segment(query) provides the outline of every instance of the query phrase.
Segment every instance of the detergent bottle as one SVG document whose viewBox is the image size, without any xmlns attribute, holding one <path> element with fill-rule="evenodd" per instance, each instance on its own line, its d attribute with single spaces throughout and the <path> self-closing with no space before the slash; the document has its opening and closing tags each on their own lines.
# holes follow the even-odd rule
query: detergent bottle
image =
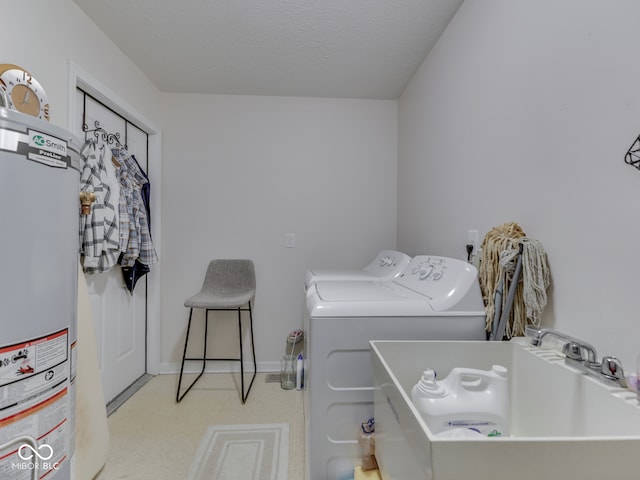
<svg viewBox="0 0 640 480">
<path fill-rule="evenodd" d="M 454 368 L 445 379 L 438 381 L 434 370 L 425 370 L 421 378 L 411 391 L 412 401 L 434 435 L 444 437 L 495 437 L 508 436 L 510 432 L 510 409 L 507 368 L 494 364 L 489 371 L 466 368 Z"/>
</svg>

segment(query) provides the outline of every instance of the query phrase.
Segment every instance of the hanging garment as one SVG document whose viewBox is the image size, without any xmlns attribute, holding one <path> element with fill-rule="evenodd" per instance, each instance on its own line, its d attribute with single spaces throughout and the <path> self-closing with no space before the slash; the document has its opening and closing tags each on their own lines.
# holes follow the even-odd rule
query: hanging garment
<svg viewBox="0 0 640 480">
<path fill-rule="evenodd" d="M 136 260 L 145 265 L 150 265 L 159 261 L 154 247 L 151 238 L 146 210 L 141 193 L 142 185 L 148 182 L 129 153 L 122 149 L 112 149 L 113 156 L 121 166 L 117 168 L 117 174 L 120 182 L 121 190 L 119 209 L 120 217 L 120 247 L 123 253 L 119 261 L 123 267 L 133 267 Z"/>
<path fill-rule="evenodd" d="M 137 258 L 134 265 L 130 267 L 121 267 L 124 282 L 126 287 L 132 295 L 137 282 L 145 275 L 150 272 L 150 267 L 141 263 Z"/>
<path fill-rule="evenodd" d="M 149 230 L 151 232 L 151 223 L 150 200 L 151 188 L 149 178 L 145 171 L 140 165 L 135 156 L 132 153 L 131 158 L 134 160 L 139 171 L 144 177 L 146 181 L 141 187 L 141 194 L 147 215 L 147 219 Z"/>
<path fill-rule="evenodd" d="M 116 212 L 110 187 L 105 181 L 107 174 L 104 162 L 104 154 L 106 149 L 103 144 L 100 148 L 95 140 L 88 140 L 81 150 L 81 155 L 84 161 L 80 182 L 80 192 L 93 192 L 96 198 L 89 215 L 81 215 L 79 229 L 81 262 L 85 273 L 107 272 L 116 265 L 120 252 L 119 229 Z"/>
<path fill-rule="evenodd" d="M 111 192 L 112 203 L 114 207 L 116 215 L 116 224 L 119 225 L 119 213 L 118 204 L 120 196 L 120 185 L 119 181 L 117 177 L 117 165 L 115 165 L 113 157 L 112 156 L 110 161 L 106 158 L 107 154 L 105 153 L 104 165 L 106 172 L 106 176 L 102 178 L 103 182 L 108 186 Z"/>
<path fill-rule="evenodd" d="M 123 279 L 126 287 L 132 295 L 136 284 L 143 276 L 150 272 L 150 267 L 140 262 L 137 258 L 133 266 L 122 266 Z M 151 223 L 150 200 L 150 185 L 149 178 L 144 171 L 135 157 L 135 155 L 131 155 L 131 157 L 135 162 L 140 172 L 145 178 L 148 181 L 141 186 L 141 195 L 147 215 L 147 223 L 151 237 Z"/>
</svg>

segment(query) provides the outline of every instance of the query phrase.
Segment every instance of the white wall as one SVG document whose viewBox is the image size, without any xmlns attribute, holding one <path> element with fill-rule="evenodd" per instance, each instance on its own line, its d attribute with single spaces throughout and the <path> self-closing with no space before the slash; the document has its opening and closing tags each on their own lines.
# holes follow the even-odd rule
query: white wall
<svg viewBox="0 0 640 480">
<path fill-rule="evenodd" d="M 399 100 L 399 151 L 398 248 L 410 254 L 428 252 L 463 258 L 467 229 L 478 228 L 482 236 L 494 226 L 516 220 L 529 236 L 540 240 L 546 248 L 552 272 L 551 299 L 543 323 L 595 344 L 601 354 L 619 355 L 629 371 L 635 371 L 640 338 L 639 252 L 640 224 L 640 172 L 624 163 L 624 155 L 640 131 L 640 46 L 637 23 L 640 7 L 638 1 L 568 0 L 467 0 Z"/>
<path fill-rule="evenodd" d="M 30 71 L 39 81 L 47 92 L 50 105 L 51 123 L 69 129 L 69 92 L 68 64 L 70 60 L 101 82 L 122 99 L 134 106 L 146 117 L 159 120 L 159 92 L 134 64 L 119 50 L 71 0 L 40 0 L 10 1 L 4 0 L 3 4 L 6 20 L 0 30 L 0 40 L 4 46 L 0 62 L 16 64 Z"/>
<path fill-rule="evenodd" d="M 635 242 L 640 236 L 636 192 L 640 187 L 640 172 L 623 163 L 624 154 L 640 130 L 640 100 L 637 25 L 640 4 L 634 1 L 570 0 L 557 1 L 467 0 L 398 102 L 398 248 L 413 254 L 428 252 L 463 257 L 467 228 L 478 228 L 482 234 L 504 221 L 518 221 L 529 236 L 542 240 L 549 255 L 553 281 L 545 323 L 594 343 L 602 353 L 619 354 L 627 365 L 635 365 L 639 303 L 633 271 L 638 259 Z M 395 246 L 395 102 L 277 98 L 162 95 L 70 0 L 30 0 L 11 3 L 12 18 L 31 18 L 35 41 L 19 41 L 25 34 L 20 22 L 4 22 L 0 38 L 9 48 L 2 60 L 29 68 L 48 91 L 53 124 L 69 127 L 67 62 L 69 58 L 150 119 L 161 125 L 164 133 L 163 228 L 162 362 L 168 370 L 177 361 L 186 314 L 182 302 L 200 283 L 209 256 L 251 256 L 257 263 L 259 296 L 257 302 L 258 360 L 275 362 L 287 332 L 300 325 L 302 276 L 308 266 L 361 265 L 380 248 Z M 230 186 L 242 185 L 240 175 L 246 173 L 250 194 L 225 213 Z M 284 249 L 285 232 L 297 233 L 298 248 Z M 215 140 L 213 151 L 195 142 Z M 239 216 L 249 216 L 251 226 L 236 223 Z M 199 232 L 206 240 L 195 242 Z"/>
<path fill-rule="evenodd" d="M 181 358 L 188 311 L 183 305 L 185 299 L 199 290 L 209 261 L 215 258 L 251 258 L 256 265 L 257 291 L 254 314 L 259 369 L 276 369 L 285 347 L 285 338 L 291 330 L 302 327 L 304 272 L 311 267 L 363 267 L 381 248 L 395 248 L 397 164 L 397 102 L 279 97 L 231 96 L 173 94 L 164 96 L 163 101 L 168 113 L 164 133 L 162 204 L 163 219 L 162 371 L 175 371 Z M 237 345 L 236 322 L 224 326 L 218 353 Z M 295 233 L 297 248 L 285 248 L 285 233 Z"/>
<path fill-rule="evenodd" d="M 95 80 L 124 105 L 137 115 L 137 119 L 148 119 L 161 131 L 162 111 L 159 91 L 125 55 L 96 26 L 71 0 L 27 0 L 18 2 L 3 1 L 4 10 L 12 20 L 4 22 L 0 32 L 0 40 L 5 47 L 0 62 L 20 65 L 29 70 L 42 84 L 48 95 L 52 123 L 74 132 L 79 132 L 81 120 L 75 109 L 75 76 L 81 74 L 84 80 Z M 150 161 L 155 164 L 151 172 L 152 183 L 157 182 L 160 160 L 158 141 L 153 138 L 150 142 Z M 157 304 L 150 304 L 149 332 L 151 336 L 158 337 L 159 318 Z M 148 277 L 150 290 L 157 292 L 161 269 L 154 267 Z M 155 371 L 158 367 L 159 355 L 151 343 L 149 350 L 149 366 Z M 161 257 L 159 228 L 160 222 L 156 221 L 154 225 L 154 241 Z M 156 205 L 158 198 L 152 198 L 152 202 Z M 154 208 L 157 216 L 160 209 Z"/>
<path fill-rule="evenodd" d="M 163 206 L 161 239 L 155 238 L 157 245 L 162 244 L 161 261 L 151 275 L 163 274 L 162 315 L 149 321 L 160 322 L 162 339 L 160 358 L 162 371 L 175 371 L 179 362 L 187 316 L 183 301 L 200 287 L 208 260 L 215 257 L 250 257 L 257 263 L 258 291 L 255 314 L 258 362 L 262 368 L 274 368 L 283 350 L 286 334 L 302 324 L 304 271 L 310 267 L 362 266 L 382 248 L 395 248 L 396 213 L 397 102 L 269 97 L 200 96 L 161 94 L 125 55 L 97 28 L 71 0 L 29 0 L 11 3 L 11 18 L 30 18 L 29 41 L 20 21 L 5 22 L 0 34 L 3 44 L 12 46 L 0 60 L 26 67 L 45 86 L 51 105 L 51 122 L 69 129 L 69 60 L 163 130 Z M 292 231 L 297 237 L 296 249 L 284 249 L 285 234 Z M 236 345 L 235 329 L 229 328 L 222 336 L 222 343 Z"/>
</svg>

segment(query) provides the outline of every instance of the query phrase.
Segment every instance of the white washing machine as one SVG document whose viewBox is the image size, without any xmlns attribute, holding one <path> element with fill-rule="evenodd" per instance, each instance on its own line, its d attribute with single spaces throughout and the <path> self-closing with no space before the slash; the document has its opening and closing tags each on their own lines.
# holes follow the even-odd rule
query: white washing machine
<svg viewBox="0 0 640 480">
<path fill-rule="evenodd" d="M 305 292 L 309 287 L 315 281 L 336 280 L 377 280 L 382 281 L 391 280 L 400 274 L 409 263 L 411 261 L 411 257 L 401 252 L 390 250 L 382 250 L 371 263 L 361 269 L 311 269 L 306 272 L 305 279 Z"/>
<path fill-rule="evenodd" d="M 416 256 L 393 281 L 317 280 L 306 293 L 305 338 L 307 342 L 306 389 L 304 394 L 306 418 L 306 480 L 340 480 L 352 478 L 354 466 L 360 464 L 360 450 L 357 442 L 360 432 L 360 425 L 374 415 L 373 400 L 373 375 L 369 346 L 370 340 L 482 340 L 486 339 L 484 307 L 475 266 L 461 260 L 435 256 Z"/>
</svg>

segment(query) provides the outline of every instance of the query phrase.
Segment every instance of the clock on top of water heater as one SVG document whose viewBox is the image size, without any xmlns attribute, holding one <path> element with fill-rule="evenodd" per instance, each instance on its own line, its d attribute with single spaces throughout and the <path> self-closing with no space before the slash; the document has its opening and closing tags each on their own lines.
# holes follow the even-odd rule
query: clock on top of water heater
<svg viewBox="0 0 640 480">
<path fill-rule="evenodd" d="M 45 90 L 36 78 L 27 70 L 17 65 L 11 64 L 0 64 L 0 87 L 3 91 L 5 98 L 0 98 L 0 103 L 4 102 L 4 107 L 42 119 L 49 120 L 49 106 L 47 96 Z M 4 96 L 0 93 L 0 97 Z"/>
</svg>

